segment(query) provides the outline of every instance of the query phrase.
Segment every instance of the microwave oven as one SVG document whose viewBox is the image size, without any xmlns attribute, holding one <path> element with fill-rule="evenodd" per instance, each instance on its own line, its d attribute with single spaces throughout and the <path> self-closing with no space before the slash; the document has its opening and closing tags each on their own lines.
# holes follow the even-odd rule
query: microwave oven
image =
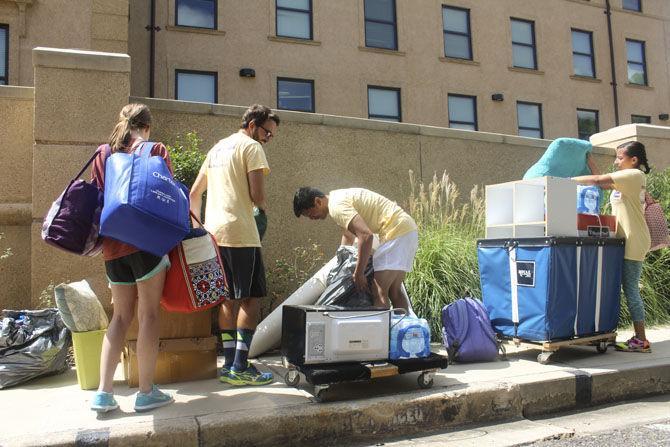
<svg viewBox="0 0 670 447">
<path fill-rule="evenodd" d="M 297 365 L 365 361 L 387 360 L 389 352 L 390 309 L 372 307 L 356 309 L 344 309 L 337 306 L 324 306 L 304 305 L 298 306 L 288 305 L 282 307 L 282 329 L 281 348 L 282 356 L 292 364 Z"/>
</svg>

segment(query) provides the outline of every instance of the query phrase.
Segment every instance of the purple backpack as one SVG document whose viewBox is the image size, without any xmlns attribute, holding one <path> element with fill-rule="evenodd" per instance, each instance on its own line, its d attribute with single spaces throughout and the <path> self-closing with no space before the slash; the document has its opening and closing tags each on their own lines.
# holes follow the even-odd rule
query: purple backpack
<svg viewBox="0 0 670 447">
<path fill-rule="evenodd" d="M 441 310 L 443 343 L 448 352 L 450 361 L 469 362 L 495 361 L 498 351 L 498 343 L 487 312 L 480 300 L 471 298 L 462 298 L 446 306 Z"/>
<path fill-rule="evenodd" d="M 101 150 L 97 150 L 81 170 L 68 185 L 60 196 L 53 203 L 44 220 L 41 235 L 43 240 L 48 244 L 74 254 L 89 256 L 95 256 L 100 252 L 103 240 L 99 236 L 99 226 L 104 194 L 95 183 L 89 183 L 79 178 L 98 155 Z M 105 156 L 108 156 L 111 150 L 107 144 Z"/>
</svg>

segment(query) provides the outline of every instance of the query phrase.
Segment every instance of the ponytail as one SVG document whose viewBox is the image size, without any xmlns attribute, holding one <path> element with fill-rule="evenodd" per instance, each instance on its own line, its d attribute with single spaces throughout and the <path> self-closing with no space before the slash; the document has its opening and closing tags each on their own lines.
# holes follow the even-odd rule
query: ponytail
<svg viewBox="0 0 670 447">
<path fill-rule="evenodd" d="M 618 146 L 617 149 L 624 149 L 627 156 L 631 157 L 635 157 L 638 159 L 638 163 L 636 167 L 648 175 L 651 170 L 647 158 L 645 146 L 641 143 L 636 141 L 629 141 Z"/>
<path fill-rule="evenodd" d="M 152 119 L 149 109 L 145 104 L 133 103 L 123 107 L 119 114 L 119 119 L 110 136 L 109 143 L 113 153 L 118 151 L 128 146 L 130 142 L 132 130 L 144 129 L 150 127 Z"/>
</svg>

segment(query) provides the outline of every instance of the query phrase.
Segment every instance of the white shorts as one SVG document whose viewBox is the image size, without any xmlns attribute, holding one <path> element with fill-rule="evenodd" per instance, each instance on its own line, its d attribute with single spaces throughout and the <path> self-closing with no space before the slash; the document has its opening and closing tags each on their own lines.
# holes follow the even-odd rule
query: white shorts
<svg viewBox="0 0 670 447">
<path fill-rule="evenodd" d="M 397 238 L 387 241 L 379 246 L 373 255 L 373 267 L 375 271 L 395 270 L 398 271 L 410 272 L 412 268 L 413 263 L 418 247 L 418 231 L 413 231 Z"/>
</svg>

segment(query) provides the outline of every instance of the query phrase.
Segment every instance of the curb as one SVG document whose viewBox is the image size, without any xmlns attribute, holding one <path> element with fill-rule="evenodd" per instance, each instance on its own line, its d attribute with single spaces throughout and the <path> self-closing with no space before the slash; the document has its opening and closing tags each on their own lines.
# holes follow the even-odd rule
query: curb
<svg viewBox="0 0 670 447">
<path fill-rule="evenodd" d="M 670 392 L 670 363 L 615 371 L 588 371 L 577 369 L 557 372 L 552 379 L 527 383 L 486 383 L 474 386 L 451 387 L 355 401 L 299 405 L 281 408 L 281 414 L 274 410 L 256 410 L 248 412 L 219 413 L 110 427 L 104 430 L 88 430 L 54 433 L 47 440 L 24 437 L 8 445 L 75 446 L 107 445 L 142 446 L 148 445 L 203 446 L 232 446 L 311 445 L 317 443 L 324 446 L 357 441 L 378 440 L 390 437 L 411 436 L 421 432 L 446 429 L 460 426 L 515 419 L 583 408 L 594 405 L 651 396 Z"/>
</svg>

